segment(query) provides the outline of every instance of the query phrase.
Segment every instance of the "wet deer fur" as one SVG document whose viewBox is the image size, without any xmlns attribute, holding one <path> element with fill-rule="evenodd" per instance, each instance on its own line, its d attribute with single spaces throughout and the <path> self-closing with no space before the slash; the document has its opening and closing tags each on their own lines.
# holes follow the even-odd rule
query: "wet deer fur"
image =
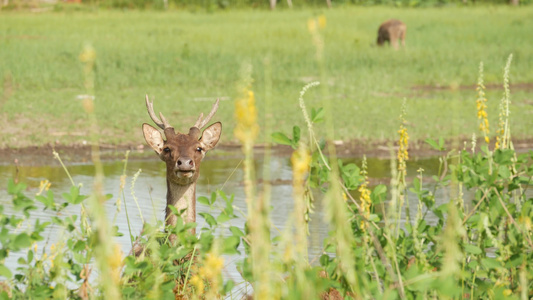
<svg viewBox="0 0 533 300">
<path fill-rule="evenodd" d="M 205 119 L 200 115 L 194 126 L 190 128 L 188 133 L 181 133 L 176 131 L 167 121 L 160 112 L 160 120 L 155 114 L 153 108 L 153 104 L 146 95 L 146 104 L 149 115 L 156 125 L 163 130 L 164 135 L 156 128 L 146 123 L 142 124 L 143 132 L 146 141 L 166 165 L 167 177 L 167 204 L 165 214 L 167 225 L 176 225 L 177 217 L 168 206 L 174 206 L 179 212 L 183 212 L 182 217 L 185 223 L 196 222 L 196 183 L 200 173 L 200 165 L 202 160 L 205 156 L 206 152 L 214 148 L 219 140 L 221 134 L 222 126 L 219 121 L 209 126 L 202 132 L 201 130 L 210 120 L 216 112 L 218 108 L 219 100 L 217 99 L 213 106 L 211 111 Z M 170 236 L 170 241 L 174 242 L 176 236 Z M 196 232 L 193 228 L 192 233 Z"/>
</svg>

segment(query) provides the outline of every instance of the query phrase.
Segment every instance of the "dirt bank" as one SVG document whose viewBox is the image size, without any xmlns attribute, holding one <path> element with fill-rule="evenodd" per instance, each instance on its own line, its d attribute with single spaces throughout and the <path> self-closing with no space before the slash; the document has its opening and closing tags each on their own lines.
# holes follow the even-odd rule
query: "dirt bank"
<svg viewBox="0 0 533 300">
<path fill-rule="evenodd" d="M 82 163 L 91 161 L 91 147 L 87 145 L 45 145 L 20 148 L 8 148 L 0 149 L 0 164 L 8 165 L 22 162 L 26 165 L 38 165 L 49 164 L 54 161 L 53 151 L 58 152 L 63 161 L 70 163 Z M 391 157 L 391 148 L 393 153 L 397 152 L 395 142 L 389 142 L 385 141 L 377 142 L 355 140 L 346 142 L 342 141 L 335 141 L 336 150 L 339 157 L 363 157 L 361 156 L 386 158 Z M 123 159 L 126 151 L 130 151 L 129 159 L 148 159 L 153 158 L 153 152 L 148 146 L 130 145 L 105 145 L 100 147 L 100 157 L 104 160 L 108 160 Z M 409 143 L 409 152 L 412 157 L 425 157 L 443 154 L 433 149 L 426 143 L 422 141 L 418 141 Z M 221 144 L 214 150 L 218 155 L 225 156 L 231 156 L 240 155 L 240 145 L 236 144 Z M 526 152 L 533 149 L 533 138 L 528 139 L 514 140 L 513 144 L 517 152 Z M 447 149 L 461 149 L 465 147 L 471 150 L 471 140 L 461 139 L 454 141 L 447 141 L 445 144 Z M 290 156 L 293 150 L 290 146 L 276 145 L 272 147 L 273 155 L 284 156 Z M 265 145 L 256 145 L 255 151 L 258 156 L 265 152 Z M 482 143 L 478 141 L 478 147 Z M 450 145 L 456 145 L 454 148 Z"/>
</svg>

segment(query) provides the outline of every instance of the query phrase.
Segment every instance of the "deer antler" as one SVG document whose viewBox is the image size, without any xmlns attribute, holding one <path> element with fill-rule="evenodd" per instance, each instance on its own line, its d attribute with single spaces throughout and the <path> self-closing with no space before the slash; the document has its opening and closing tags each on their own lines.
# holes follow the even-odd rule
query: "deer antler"
<svg viewBox="0 0 533 300">
<path fill-rule="evenodd" d="M 207 124 L 214 115 L 218 109 L 219 104 L 219 100 L 217 97 L 217 99 L 213 105 L 211 112 L 207 115 L 206 119 L 202 120 L 203 116 L 203 113 L 201 113 L 194 126 L 195 127 L 201 129 Z"/>
<path fill-rule="evenodd" d="M 172 127 L 167 121 L 164 117 L 162 113 L 160 113 L 160 117 L 162 121 L 160 121 L 157 117 L 154 112 L 153 106 L 153 102 L 150 102 L 149 99 L 148 95 L 146 95 L 146 104 L 148 112 L 151 118 L 157 126 L 164 130 L 164 129 L 168 128 L 172 128 Z"/>
</svg>

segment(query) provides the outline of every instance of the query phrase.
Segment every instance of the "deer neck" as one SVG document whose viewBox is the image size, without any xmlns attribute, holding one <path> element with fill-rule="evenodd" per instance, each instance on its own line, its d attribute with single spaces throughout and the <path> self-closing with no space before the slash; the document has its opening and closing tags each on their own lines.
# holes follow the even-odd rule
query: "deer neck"
<svg viewBox="0 0 533 300">
<path fill-rule="evenodd" d="M 196 185 L 196 181 L 188 185 L 178 185 L 171 182 L 167 180 L 167 197 L 166 220 L 166 225 L 176 225 L 177 218 L 168 207 L 168 206 L 172 205 L 176 208 L 178 212 L 183 211 L 182 216 L 184 222 L 187 223 L 196 222 L 196 199 L 195 195 Z"/>
</svg>

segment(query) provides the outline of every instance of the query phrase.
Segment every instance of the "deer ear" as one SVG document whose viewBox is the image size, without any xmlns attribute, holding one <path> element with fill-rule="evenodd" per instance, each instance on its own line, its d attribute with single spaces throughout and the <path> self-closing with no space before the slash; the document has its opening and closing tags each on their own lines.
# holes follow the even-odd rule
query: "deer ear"
<svg viewBox="0 0 533 300">
<path fill-rule="evenodd" d="M 146 141 L 159 156 L 161 154 L 163 150 L 164 140 L 162 135 L 161 132 L 152 126 L 144 122 L 143 127 L 143 134 Z"/>
<path fill-rule="evenodd" d="M 203 144 L 205 151 L 207 151 L 213 149 L 219 140 L 221 134 L 222 126 L 220 122 L 216 122 L 208 127 L 204 130 L 201 138 L 199 142 Z"/>
</svg>

